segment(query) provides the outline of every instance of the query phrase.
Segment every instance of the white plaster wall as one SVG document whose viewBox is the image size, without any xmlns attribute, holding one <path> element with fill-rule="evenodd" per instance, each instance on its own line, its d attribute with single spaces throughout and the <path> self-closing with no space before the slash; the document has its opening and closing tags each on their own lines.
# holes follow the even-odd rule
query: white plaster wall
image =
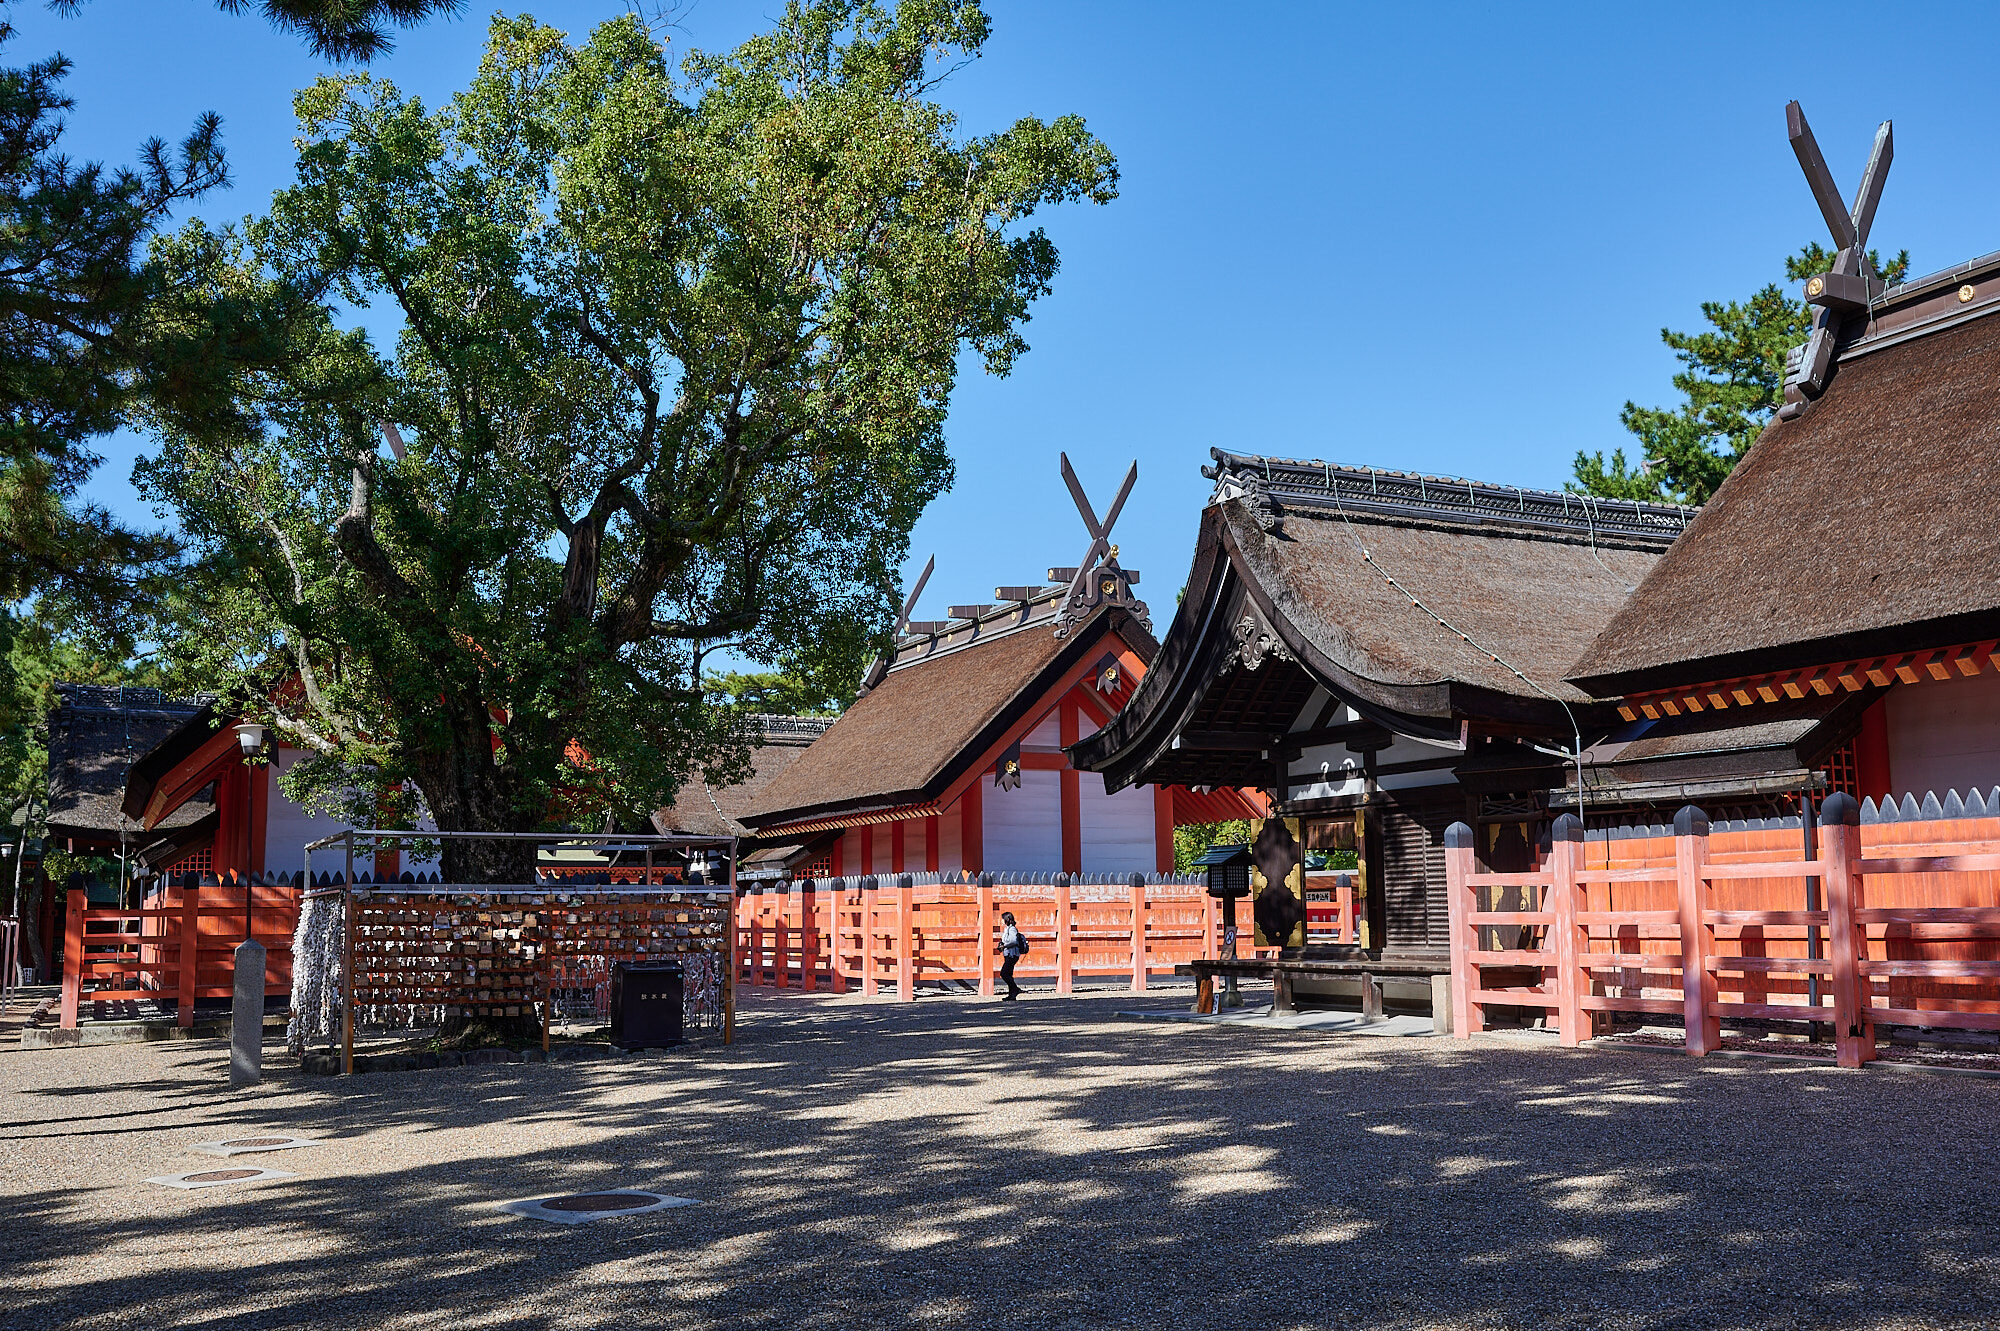
<svg viewBox="0 0 2000 1331">
<path fill-rule="evenodd" d="M 1020 787 L 1007 791 L 988 784 L 983 791 L 983 845 L 985 870 L 996 873 L 1032 870 L 1051 872 L 1061 869 L 1060 790 L 1059 773 L 1051 770 L 1022 770 Z"/>
<path fill-rule="evenodd" d="M 1129 787 L 1107 796 L 1102 781 L 1093 774 L 1085 773 L 1080 779 L 1081 868 L 1084 873 L 1148 873 L 1156 871 L 1154 786 Z"/>
<path fill-rule="evenodd" d="M 1052 709 L 1022 740 L 1024 748 L 1036 747 L 1053 750 L 1060 746 L 1060 722 L 1056 710 Z"/>
<path fill-rule="evenodd" d="M 1947 790 L 1986 790 L 2000 783 L 2000 675 L 1983 673 L 1975 677 L 1894 687 L 1884 699 L 1892 792 L 1918 796 L 1934 790 L 1942 799 Z"/>
<path fill-rule="evenodd" d="M 303 751 L 280 747 L 271 764 L 269 793 L 265 831 L 265 872 L 295 874 L 304 868 L 306 843 L 343 831 L 347 824 L 335 819 L 310 813 L 286 798 L 277 779 L 305 756 Z M 314 872 L 337 872 L 344 868 L 344 853 L 335 849 L 322 849 L 314 854 Z M 357 864 L 357 871 L 373 872 L 372 858 L 367 864 Z"/>
<path fill-rule="evenodd" d="M 955 801 L 943 811 L 938 820 L 939 860 L 939 873 L 948 875 L 960 872 L 964 867 L 962 836 L 962 801 Z"/>
</svg>

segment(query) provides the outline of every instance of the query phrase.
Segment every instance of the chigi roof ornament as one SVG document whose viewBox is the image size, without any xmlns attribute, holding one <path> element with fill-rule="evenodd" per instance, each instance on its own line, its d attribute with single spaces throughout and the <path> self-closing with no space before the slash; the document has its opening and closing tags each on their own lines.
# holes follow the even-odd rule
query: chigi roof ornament
<svg viewBox="0 0 2000 1331">
<path fill-rule="evenodd" d="M 1786 420 L 1796 416 L 1825 389 L 1840 341 L 1862 329 L 1885 284 L 1867 257 L 1867 241 L 1893 155 L 1892 121 L 1884 121 L 1879 128 L 1851 210 L 1844 204 L 1798 101 L 1786 104 L 1788 137 L 1830 231 L 1837 252 L 1831 270 L 1807 279 L 1806 301 L 1816 308 L 1811 333 L 1804 347 L 1788 356 L 1784 400 L 1778 415 Z"/>
<path fill-rule="evenodd" d="M 1110 542 L 1110 534 L 1137 479 L 1137 460 L 1132 463 L 1112 505 L 1101 524 L 1065 453 L 1060 455 L 1060 471 L 1092 539 L 1084 557 L 1076 568 L 1050 568 L 1047 575 L 1052 583 L 1068 583 L 1069 590 L 1056 621 L 1055 636 L 1062 640 L 1104 603 L 1121 604 L 1148 632 L 1152 631 L 1148 607 L 1130 591 L 1140 581 L 1139 571 L 1124 569 L 1118 562 L 1118 547 Z"/>
</svg>

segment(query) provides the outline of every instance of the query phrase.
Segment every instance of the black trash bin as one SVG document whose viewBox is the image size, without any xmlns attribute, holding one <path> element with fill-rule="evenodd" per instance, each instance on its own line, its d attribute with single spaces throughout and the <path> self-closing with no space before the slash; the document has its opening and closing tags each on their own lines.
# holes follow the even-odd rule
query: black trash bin
<svg viewBox="0 0 2000 1331">
<path fill-rule="evenodd" d="M 684 977 L 679 964 L 617 964 L 612 970 L 610 1043 L 629 1050 L 675 1046 L 683 1041 Z"/>
</svg>

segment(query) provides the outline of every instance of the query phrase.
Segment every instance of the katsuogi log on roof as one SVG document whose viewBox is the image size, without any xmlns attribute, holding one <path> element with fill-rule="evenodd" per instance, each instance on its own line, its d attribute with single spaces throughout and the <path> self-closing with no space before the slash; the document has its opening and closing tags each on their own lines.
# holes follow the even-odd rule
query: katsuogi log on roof
<svg viewBox="0 0 2000 1331">
<path fill-rule="evenodd" d="M 750 801 L 741 818 L 753 826 L 934 802 L 985 756 L 1026 710 L 1036 704 L 1050 679 L 1073 669 L 1087 669 L 1111 647 L 1147 662 L 1156 644 L 1125 609 L 1110 605 L 1064 639 L 1053 633 L 1064 589 L 1049 587 L 1031 601 L 987 609 L 982 618 L 946 623 L 902 645 L 898 658 L 821 738 Z"/>
<path fill-rule="evenodd" d="M 1114 785 L 1136 780 L 1270 782 L 1270 762 L 1246 748 L 1245 735 L 1297 733 L 1298 711 L 1317 696 L 1328 714 L 1303 729 L 1364 723 L 1402 734 L 1457 741 L 1462 724 L 1569 735 L 1572 712 L 1589 719 L 1604 712 L 1563 676 L 1687 522 L 1692 510 L 1372 470 L 1215 452 L 1216 497 L 1204 511 L 1188 587 L 1155 666 L 1130 706 L 1077 754 Z"/>
</svg>

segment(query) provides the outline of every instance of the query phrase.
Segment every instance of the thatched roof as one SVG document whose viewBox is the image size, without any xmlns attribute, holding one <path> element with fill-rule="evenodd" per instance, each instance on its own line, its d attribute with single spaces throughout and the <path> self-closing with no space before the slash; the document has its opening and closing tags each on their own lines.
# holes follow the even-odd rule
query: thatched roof
<svg viewBox="0 0 2000 1331">
<path fill-rule="evenodd" d="M 1991 273 L 1953 272 L 1932 323 L 1895 324 L 1906 298 L 1889 293 L 1873 334 L 1843 351 L 1824 393 L 1796 418 L 1773 423 L 1627 604 L 1568 672 L 1572 680 L 1605 697 L 2000 637 L 2000 527 L 1987 516 L 2000 473 L 2000 305 L 1965 305 L 1976 317 L 1958 314 L 1957 289 L 1974 290 L 1983 275 L 2000 279 L 2000 263 L 1988 262 Z M 1923 290 L 1940 284 L 1934 277 L 1909 286 Z"/>
<path fill-rule="evenodd" d="M 1317 684 L 1393 729 L 1455 738 L 1460 720 L 1487 720 L 1569 733 L 1565 703 L 1588 714 L 1587 697 L 1563 679 L 1567 665 L 1588 645 L 1687 522 L 1691 511 L 1382 471 L 1238 455 L 1215 451 L 1216 494 L 1203 514 L 1187 588 L 1156 665 L 1112 724 L 1072 750 L 1081 765 L 1104 773 L 1113 787 L 1135 781 L 1255 784 L 1268 774 L 1268 763 L 1239 745 L 1203 750 L 1204 734 L 1266 735 L 1286 729 Z M 1247 670 L 1230 665 L 1241 642 L 1268 634 L 1282 650 Z"/>
<path fill-rule="evenodd" d="M 749 831 L 737 818 L 757 801 L 776 778 L 805 753 L 808 747 L 833 724 L 833 718 L 751 715 L 745 722 L 757 731 L 760 741 L 752 752 L 750 777 L 738 784 L 718 787 L 699 775 L 682 788 L 674 804 L 655 813 L 651 819 L 658 833 L 745 837 Z"/>
<path fill-rule="evenodd" d="M 66 683 L 55 686 L 62 703 L 50 718 L 50 835 L 96 845 L 117 845 L 122 838 L 134 846 L 157 839 L 159 833 L 191 825 L 213 812 L 213 795 L 188 802 L 151 834 L 142 833 L 139 822 L 121 813 L 128 770 L 155 746 L 205 711 L 209 700 L 174 698 L 150 688 L 128 688 Z"/>
<path fill-rule="evenodd" d="M 1144 659 L 1150 659 L 1156 643 L 1124 607 L 1107 607 L 1060 639 L 1053 632 L 1066 589 L 1051 587 L 1028 601 L 995 607 L 975 618 L 956 620 L 898 646 L 898 655 L 878 684 L 857 699 L 811 747 L 772 781 L 740 816 L 752 828 L 925 802 L 939 797 L 1042 697 L 1052 682 L 1084 659 L 1101 657 L 1113 632 Z"/>
</svg>

